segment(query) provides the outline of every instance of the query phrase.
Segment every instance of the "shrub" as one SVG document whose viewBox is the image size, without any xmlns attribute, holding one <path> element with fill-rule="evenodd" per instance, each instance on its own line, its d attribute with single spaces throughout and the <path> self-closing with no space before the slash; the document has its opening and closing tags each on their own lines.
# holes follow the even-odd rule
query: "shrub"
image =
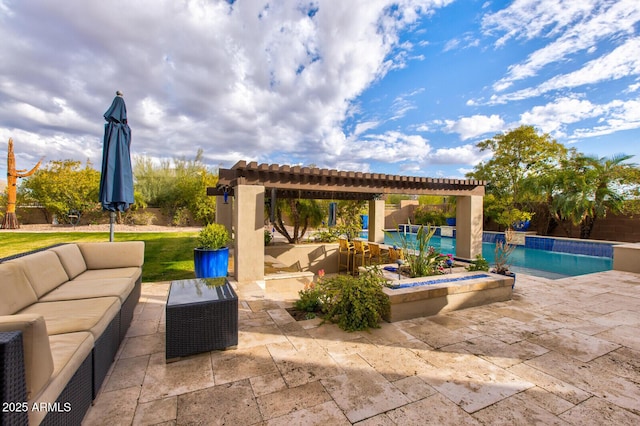
<svg viewBox="0 0 640 426">
<path fill-rule="evenodd" d="M 350 275 L 340 275 L 321 281 L 319 287 L 322 294 L 321 298 L 326 319 L 337 323 L 340 328 L 347 331 L 364 330 L 371 327 L 376 328 L 381 320 L 388 318 L 390 311 L 390 305 L 388 297 L 383 291 L 384 280 L 378 270 L 361 274 L 358 278 Z"/>
<path fill-rule="evenodd" d="M 198 243 L 198 248 L 210 249 L 215 250 L 225 247 L 230 241 L 229 233 L 224 225 L 216 223 L 212 223 L 205 226 L 200 232 L 197 237 Z"/>
<path fill-rule="evenodd" d="M 300 299 L 296 300 L 294 306 L 299 310 L 307 312 L 319 312 L 322 308 L 322 300 L 321 302 L 322 293 L 320 289 L 313 283 L 298 292 Z"/>
<path fill-rule="evenodd" d="M 438 210 L 435 211 L 431 210 L 426 210 L 425 206 L 419 206 L 414 213 L 414 223 L 421 225 L 425 225 L 429 224 L 435 226 L 441 226 L 446 224 L 446 220 L 445 215 L 442 211 Z"/>
<path fill-rule="evenodd" d="M 471 272 L 474 271 L 488 271 L 489 269 L 489 264 L 487 260 L 480 254 L 478 254 L 475 259 L 476 260 L 471 261 L 469 265 L 465 268 L 466 270 Z"/>
<path fill-rule="evenodd" d="M 321 242 L 328 243 L 335 242 L 338 240 L 339 234 L 335 227 L 332 228 L 319 230 L 313 234 L 312 239 L 317 242 Z"/>
</svg>

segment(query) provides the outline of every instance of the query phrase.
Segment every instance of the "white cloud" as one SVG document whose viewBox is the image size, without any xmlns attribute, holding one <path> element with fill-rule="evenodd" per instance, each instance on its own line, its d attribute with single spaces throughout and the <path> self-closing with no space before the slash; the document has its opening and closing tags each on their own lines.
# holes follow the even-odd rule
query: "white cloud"
<svg viewBox="0 0 640 426">
<path fill-rule="evenodd" d="M 466 144 L 466 145 L 450 148 L 445 148 L 437 149 L 433 154 L 429 156 L 429 163 L 434 164 L 463 164 L 474 165 L 478 163 L 487 156 L 487 154 L 478 152 L 474 145 Z"/>
<path fill-rule="evenodd" d="M 512 82 L 534 76 L 547 65 L 565 60 L 583 50 L 591 53 L 595 52 L 595 44 L 600 41 L 634 33 L 634 27 L 640 20 L 640 11 L 636 0 L 622 0 L 611 2 L 602 0 L 582 1 L 563 0 L 557 1 L 521 0 L 498 12 L 484 17 L 483 26 L 488 33 L 497 32 L 506 32 L 496 43 L 499 47 L 512 37 L 529 39 L 541 37 L 556 39 L 530 54 L 524 62 L 512 65 L 506 76 L 494 84 L 494 90 L 501 91 L 511 86 Z"/>
<path fill-rule="evenodd" d="M 444 125 L 444 131 L 448 133 L 458 133 L 461 140 L 465 140 L 479 136 L 488 133 L 503 130 L 505 126 L 504 120 L 498 115 L 494 115 L 489 116 L 483 115 L 475 115 L 468 117 L 464 117 L 457 120 L 445 120 Z"/>
<path fill-rule="evenodd" d="M 601 125 L 588 128 L 582 128 L 575 130 L 571 136 L 572 139 L 586 138 L 611 134 L 619 131 L 635 129 L 640 129 L 640 101 L 633 100 L 625 102 L 619 101 L 614 101 L 608 104 L 600 106 L 603 110 L 603 118 L 600 119 Z"/>
<path fill-rule="evenodd" d="M 489 103 L 496 104 L 536 97 L 551 91 L 571 88 L 634 76 L 640 75 L 640 57 L 638 53 L 640 49 L 640 36 L 628 40 L 607 54 L 586 63 L 582 68 L 570 73 L 557 75 L 537 86 L 502 95 L 493 95 Z"/>
<path fill-rule="evenodd" d="M 428 140 L 418 135 L 409 135 L 395 131 L 390 131 L 383 134 L 373 135 L 367 135 L 363 140 L 352 140 L 348 147 L 349 151 L 348 157 L 356 159 L 381 161 L 391 163 L 401 162 L 410 159 L 419 161 L 427 157 L 431 150 Z"/>
<path fill-rule="evenodd" d="M 380 123 L 377 121 L 369 121 L 367 122 L 362 122 L 357 124 L 355 129 L 353 133 L 354 136 L 357 136 L 369 130 L 377 127 Z"/>
<path fill-rule="evenodd" d="M 640 128 L 640 101 L 632 100 L 628 101 L 616 100 L 603 104 L 595 104 L 588 100 L 575 98 L 563 97 L 542 106 L 536 106 L 521 115 L 520 124 L 534 125 L 546 133 L 550 133 L 555 137 L 564 137 L 571 140 L 609 134 L 622 130 L 636 129 Z M 588 120 L 597 120 L 601 124 L 591 127 L 582 127 L 575 129 L 571 125 L 587 121 Z"/>
<path fill-rule="evenodd" d="M 197 148 L 204 148 L 206 160 L 216 165 L 231 158 L 255 158 L 265 152 L 287 152 L 290 156 L 303 155 L 330 159 L 347 149 L 348 139 L 341 130 L 354 99 L 391 69 L 404 66 L 407 60 L 421 57 L 406 55 L 413 47 L 410 43 L 400 44 L 399 33 L 433 10 L 448 4 L 449 0 L 363 0 L 303 3 L 293 0 L 270 3 L 254 0 L 236 2 L 192 0 L 180 2 L 165 0 L 95 2 L 42 0 L 38 2 L 1 2 L 0 55 L 7 60 L 0 62 L 2 109 L 0 133 L 17 134 L 22 130 L 38 136 L 38 144 L 28 155 L 42 152 L 55 157 L 55 137 L 92 146 L 67 150 L 67 157 L 79 157 L 90 151 L 94 163 L 99 160 L 104 114 L 117 90 L 124 91 L 133 134 L 132 153 L 146 153 L 152 157 L 192 156 Z"/>
<path fill-rule="evenodd" d="M 564 132 L 566 125 L 578 122 L 588 118 L 596 117 L 602 113 L 602 108 L 593 104 L 589 101 L 584 99 L 568 98 L 560 98 L 551 103 L 541 106 L 535 106 L 531 110 L 521 114 L 520 121 L 521 124 L 534 125 L 546 133 Z"/>
</svg>

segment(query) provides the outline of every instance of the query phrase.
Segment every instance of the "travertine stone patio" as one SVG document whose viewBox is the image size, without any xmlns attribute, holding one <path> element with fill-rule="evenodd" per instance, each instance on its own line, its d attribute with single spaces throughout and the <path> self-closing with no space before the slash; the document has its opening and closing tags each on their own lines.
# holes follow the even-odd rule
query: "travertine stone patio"
<svg viewBox="0 0 640 426">
<path fill-rule="evenodd" d="M 510 424 L 640 425 L 640 274 L 611 271 L 555 281 L 519 274 L 512 300 L 428 317 L 383 324 L 381 328 L 366 332 L 344 333 L 336 325 L 323 324 L 317 319 L 297 323 L 284 311 L 296 297 L 295 292 L 277 293 L 254 284 L 234 285 L 240 298 L 240 329 L 238 349 L 201 354 L 166 365 L 164 358 L 164 307 L 170 283 L 143 284 L 143 294 L 132 325 L 103 388 L 85 419 L 84 425 L 173 424 L 284 425 L 422 425 L 426 424 L 479 425 Z"/>
</svg>

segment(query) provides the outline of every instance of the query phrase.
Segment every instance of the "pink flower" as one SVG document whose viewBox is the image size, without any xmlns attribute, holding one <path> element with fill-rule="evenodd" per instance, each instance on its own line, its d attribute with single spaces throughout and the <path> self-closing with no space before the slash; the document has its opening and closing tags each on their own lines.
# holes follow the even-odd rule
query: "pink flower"
<svg viewBox="0 0 640 426">
<path fill-rule="evenodd" d="M 320 269 L 319 271 L 318 269 L 318 275 L 321 279 L 325 274 L 325 273 L 324 269 Z"/>
</svg>

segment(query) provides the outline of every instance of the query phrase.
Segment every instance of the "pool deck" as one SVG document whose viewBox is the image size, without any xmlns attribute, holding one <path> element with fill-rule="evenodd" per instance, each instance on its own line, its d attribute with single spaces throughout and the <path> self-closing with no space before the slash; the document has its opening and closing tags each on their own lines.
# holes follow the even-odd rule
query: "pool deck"
<svg viewBox="0 0 640 426">
<path fill-rule="evenodd" d="M 134 320 L 100 393 L 86 417 L 83 425 L 179 424 L 286 425 L 396 425 L 423 424 L 454 425 L 510 424 L 640 425 L 640 274 L 609 271 L 553 281 L 519 273 L 512 300 L 421 318 L 383 324 L 370 332 L 345 333 L 334 325 L 319 325 L 319 319 L 296 322 L 285 310 L 296 297 L 295 291 L 282 292 L 252 283 L 244 285 L 233 284 L 240 298 L 238 349 L 209 352 L 166 365 L 164 355 L 165 306 L 169 283 L 145 283 Z"/>
</svg>

